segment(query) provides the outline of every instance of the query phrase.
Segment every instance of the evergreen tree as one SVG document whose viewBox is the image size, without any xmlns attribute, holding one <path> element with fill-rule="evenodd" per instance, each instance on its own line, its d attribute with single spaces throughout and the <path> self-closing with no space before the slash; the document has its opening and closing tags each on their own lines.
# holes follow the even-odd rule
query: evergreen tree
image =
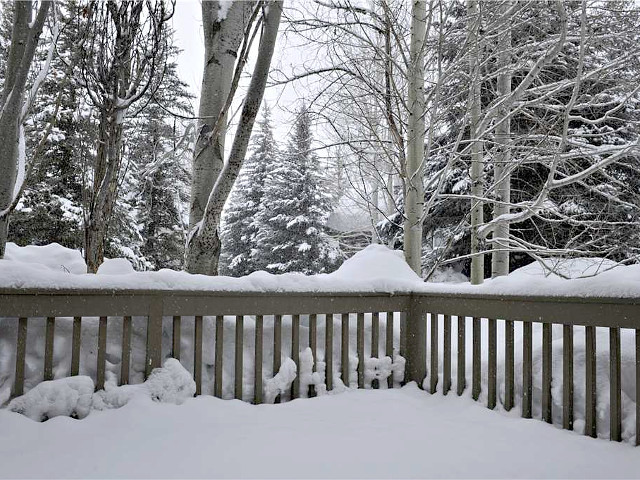
<svg viewBox="0 0 640 480">
<path fill-rule="evenodd" d="M 27 179 L 21 200 L 10 218 L 9 239 L 21 245 L 59 243 L 70 248 L 82 247 L 82 173 L 92 157 L 91 153 L 95 145 L 90 112 L 85 106 L 82 94 L 72 80 L 70 70 L 61 57 L 70 55 L 74 25 L 68 22 L 68 2 L 59 6 L 60 21 L 66 25 L 61 31 L 57 44 L 58 55 L 54 55 L 46 78 L 39 92 L 30 116 L 25 123 L 25 132 L 28 162 L 33 162 L 33 169 Z M 42 36 L 47 40 L 38 49 L 31 75 L 35 75 L 46 56 L 51 34 L 46 28 Z M 3 23 L 11 14 L 11 3 L 3 3 Z M 47 137 L 42 137 L 49 124 L 53 125 Z M 6 29 L 2 28 L 0 35 L 5 36 Z"/>
<path fill-rule="evenodd" d="M 261 262 L 257 252 L 257 236 L 259 232 L 259 226 L 258 216 L 264 198 L 265 184 L 267 171 L 272 169 L 277 163 L 277 146 L 273 137 L 269 106 L 265 105 L 262 118 L 258 120 L 256 130 L 252 137 L 252 142 L 250 154 L 244 161 L 238 177 L 234 185 L 224 217 L 222 238 L 221 273 L 233 276 L 244 276 L 256 270 Z"/>
<path fill-rule="evenodd" d="M 191 129 L 177 122 L 176 118 L 169 114 L 166 105 L 171 105 L 171 111 L 186 115 L 193 115 L 189 101 L 194 97 L 187 90 L 187 85 L 178 78 L 175 57 L 178 52 L 174 49 L 166 66 L 162 82 L 157 90 L 150 96 L 148 105 L 132 122 L 128 130 L 126 160 L 129 164 L 126 177 L 127 182 L 122 187 L 123 194 L 117 201 L 116 210 L 124 211 L 125 215 L 116 215 L 114 221 L 120 223 L 128 211 L 131 218 L 122 228 L 129 229 L 128 235 L 139 252 L 140 267 L 154 269 L 166 268 L 181 269 L 184 255 L 186 220 L 184 213 L 188 199 L 189 172 L 187 167 Z M 122 231 L 119 227 L 112 228 L 109 236 L 112 244 L 117 241 Z"/>
<path fill-rule="evenodd" d="M 269 166 L 262 207 L 258 218 L 259 230 L 257 241 L 256 261 L 267 270 L 274 273 L 297 272 L 312 274 L 331 271 L 335 266 L 337 255 L 337 248 L 326 234 L 325 227 L 330 210 L 330 196 L 321 176 L 321 166 L 316 155 L 311 151 L 312 139 L 310 114 L 307 108 L 302 107 L 295 122 L 294 131 L 280 162 Z"/>
</svg>

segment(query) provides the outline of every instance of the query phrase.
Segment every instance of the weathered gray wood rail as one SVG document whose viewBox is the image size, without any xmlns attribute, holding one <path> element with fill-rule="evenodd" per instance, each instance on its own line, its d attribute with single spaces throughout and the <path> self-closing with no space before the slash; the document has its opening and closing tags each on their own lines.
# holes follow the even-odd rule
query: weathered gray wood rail
<svg viewBox="0 0 640 480">
<path fill-rule="evenodd" d="M 523 417 L 532 417 L 533 349 L 532 324 L 542 323 L 542 420 L 552 423 L 552 324 L 562 324 L 562 426 L 573 430 L 574 412 L 574 326 L 585 326 L 586 364 L 585 434 L 596 437 L 596 327 L 608 328 L 610 360 L 610 438 L 619 442 L 622 430 L 620 329 L 633 329 L 635 337 L 635 360 L 636 398 L 640 400 L 640 298 L 556 297 L 461 293 L 412 293 L 394 294 L 372 293 L 233 292 L 141 290 L 58 290 L 0 289 L 0 317 L 18 318 L 15 374 L 13 396 L 23 394 L 28 323 L 29 318 L 46 317 L 43 380 L 52 379 L 55 317 L 73 317 L 71 376 L 79 373 L 82 318 L 99 316 L 96 387 L 104 386 L 108 321 L 111 316 L 123 318 L 120 384 L 129 383 L 132 317 L 147 317 L 146 373 L 159 366 L 166 355 L 179 358 L 182 317 L 194 317 L 194 375 L 198 394 L 207 393 L 222 396 L 223 315 L 235 316 L 235 398 L 243 398 L 243 325 L 245 316 L 255 316 L 254 377 L 255 403 L 262 402 L 263 318 L 274 315 L 273 371 L 279 370 L 282 350 L 282 316 L 291 315 L 291 355 L 294 362 L 300 363 L 300 316 L 308 315 L 309 346 L 315 360 L 318 347 L 318 322 L 325 319 L 324 351 L 327 389 L 332 389 L 336 375 L 349 385 L 350 323 L 356 324 L 358 366 L 358 387 L 364 388 L 365 314 L 371 314 L 369 349 L 372 357 L 394 354 L 394 312 L 401 323 L 399 353 L 406 358 L 405 381 L 416 381 L 427 388 L 432 393 L 439 391 L 446 395 L 453 389 L 461 396 L 467 387 L 466 322 L 471 319 L 472 341 L 471 362 L 471 395 L 478 401 L 482 392 L 482 353 L 486 353 L 487 363 L 486 401 L 489 408 L 494 408 L 499 398 L 497 376 L 498 353 L 497 320 L 504 320 L 504 408 L 510 411 L 516 404 L 515 380 L 518 373 L 523 387 L 520 401 Z M 216 317 L 215 370 L 213 392 L 202 392 L 203 316 Z M 334 318 L 341 319 L 340 373 L 334 370 L 333 359 Z M 162 352 L 162 317 L 173 317 L 172 351 Z M 522 322 L 522 371 L 516 373 L 514 330 L 515 322 Z M 386 314 L 384 353 L 379 351 L 381 313 Z M 636 403 L 636 432 L 640 432 L 640 402 Z M 292 387 L 291 398 L 299 396 L 299 379 Z M 484 323 L 489 337 L 484 345 L 481 333 Z M 452 350 L 452 335 L 457 335 L 457 351 Z M 456 385 L 452 378 L 452 366 L 457 366 Z M 454 316 L 458 332 L 452 330 Z M 355 316 L 356 322 L 350 322 L 350 313 Z M 437 316 L 442 315 L 442 330 Z"/>
</svg>

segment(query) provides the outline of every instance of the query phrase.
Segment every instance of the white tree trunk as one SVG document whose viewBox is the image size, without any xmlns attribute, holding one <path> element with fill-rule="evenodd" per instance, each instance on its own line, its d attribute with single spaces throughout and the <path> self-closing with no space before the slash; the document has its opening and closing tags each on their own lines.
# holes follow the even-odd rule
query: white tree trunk
<svg viewBox="0 0 640 480">
<path fill-rule="evenodd" d="M 493 210 L 493 219 L 510 213 L 511 189 L 511 176 L 510 172 L 511 152 L 511 142 L 510 138 L 511 128 L 509 115 L 510 110 L 505 101 L 498 112 L 496 135 L 498 153 L 494 166 L 495 195 L 496 199 Z M 499 40 L 498 69 L 502 71 L 497 80 L 497 92 L 499 97 L 510 95 L 512 75 L 510 67 L 511 32 L 508 14 L 511 2 L 504 1 L 502 8 L 505 18 L 503 19 L 504 31 Z M 492 277 L 507 275 L 509 271 L 509 253 L 508 248 L 509 222 L 503 222 L 498 224 L 493 232 L 492 253 Z"/>
<path fill-rule="evenodd" d="M 405 195 L 404 246 L 404 252 L 407 263 L 417 274 L 421 275 L 422 225 L 422 218 L 424 197 L 423 173 L 425 128 L 424 115 L 425 108 L 424 101 L 424 49 L 426 29 L 426 2 L 422 0 L 414 0 L 412 6 L 411 36 L 410 53 L 411 62 L 408 77 L 408 103 L 409 111 L 407 149 Z"/>
<path fill-rule="evenodd" d="M 220 245 L 218 230 L 223 207 L 240 170 L 248 145 L 253 125 L 262 101 L 278 31 L 282 9 L 281 0 L 267 3 L 267 11 L 264 22 L 264 27 L 258 51 L 258 55 L 235 135 L 228 161 L 222 168 L 208 197 L 202 218 L 191 230 L 187 244 L 185 268 L 188 272 L 212 275 L 217 274 Z"/>
<path fill-rule="evenodd" d="M 24 168 L 25 161 L 24 142 L 22 127 L 26 81 L 35 52 L 51 2 L 45 1 L 40 3 L 35 19 L 32 22 L 32 1 L 14 1 L 14 17 L 9 54 L 0 102 L 0 137 L 2 144 L 0 151 L 0 207 L 0 259 L 4 256 L 8 230 L 8 217 L 16 194 L 21 190 L 15 186 L 19 176 L 19 169 Z"/>
<path fill-rule="evenodd" d="M 482 284 L 484 277 L 484 256 L 479 253 L 481 245 L 478 229 L 483 224 L 483 202 L 477 199 L 483 197 L 484 193 L 483 174 L 483 147 L 478 138 L 481 109 L 481 90 L 479 66 L 480 62 L 479 36 L 480 14 L 477 0 L 467 0 L 467 17 L 469 33 L 469 56 L 470 90 L 469 96 L 470 108 L 470 123 L 471 161 L 470 175 L 471 181 L 471 195 L 475 198 L 471 200 L 471 247 L 470 252 L 472 256 L 471 271 L 471 284 Z"/>
<path fill-rule="evenodd" d="M 231 90 L 232 81 L 240 47 L 252 12 L 255 7 L 255 1 L 235 1 L 229 6 L 225 17 L 220 15 L 222 2 L 216 1 L 202 1 L 202 16 L 204 31 L 205 61 L 198 114 L 199 120 L 197 139 L 193 159 L 189 226 L 193 229 L 202 219 L 209 196 L 217 178 L 224 165 L 224 148 L 226 132 L 226 118 L 220 123 L 216 136 L 211 136 L 217 121 L 223 111 Z"/>
</svg>

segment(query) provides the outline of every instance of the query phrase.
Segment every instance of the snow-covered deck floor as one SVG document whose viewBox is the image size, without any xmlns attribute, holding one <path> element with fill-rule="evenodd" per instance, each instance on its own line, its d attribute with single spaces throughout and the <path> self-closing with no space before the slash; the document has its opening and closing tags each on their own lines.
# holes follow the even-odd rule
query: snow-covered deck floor
<svg viewBox="0 0 640 480">
<path fill-rule="evenodd" d="M 0 410 L 0 476 L 5 477 L 130 477 L 356 478 L 476 477 L 557 477 L 602 478 L 637 477 L 640 473 L 640 450 L 625 444 L 615 444 L 562 431 L 536 420 L 525 420 L 490 411 L 467 398 L 431 396 L 410 385 L 400 390 L 376 391 L 357 391 L 276 405 L 254 406 L 237 401 L 224 401 L 211 397 L 192 398 L 180 406 L 155 403 L 140 397 L 118 410 L 96 411 L 83 420 L 58 417 L 41 424 L 14 413 Z"/>
</svg>

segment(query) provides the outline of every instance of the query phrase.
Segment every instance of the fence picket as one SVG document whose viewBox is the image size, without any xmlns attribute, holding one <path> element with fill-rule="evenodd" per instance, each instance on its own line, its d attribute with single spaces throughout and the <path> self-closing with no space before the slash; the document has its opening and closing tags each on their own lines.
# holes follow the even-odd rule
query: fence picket
<svg viewBox="0 0 640 480">
<path fill-rule="evenodd" d="M 542 355 L 542 420 L 548 423 L 552 423 L 552 396 L 551 392 L 552 376 L 552 325 L 548 323 L 543 323 Z"/>
<path fill-rule="evenodd" d="M 466 388 L 466 332 L 465 328 L 466 320 L 464 316 L 457 315 L 458 338 L 457 343 L 457 395 L 461 396 Z"/>
<path fill-rule="evenodd" d="M 610 440 L 615 441 L 621 441 L 622 425 L 621 398 L 621 363 L 620 340 L 620 328 L 609 328 L 610 346 Z"/>
<path fill-rule="evenodd" d="M 263 315 L 256 315 L 255 324 L 255 341 L 254 364 L 255 368 L 254 375 L 254 403 L 259 404 L 263 402 L 263 323 L 264 319 Z"/>
<path fill-rule="evenodd" d="M 478 400 L 481 390 L 481 319 L 473 316 L 472 325 L 472 397 L 474 400 Z"/>
<path fill-rule="evenodd" d="M 317 371 L 317 314 L 312 314 L 309 318 L 309 347 L 310 347 L 313 359 L 313 366 L 312 371 L 315 372 Z"/>
<path fill-rule="evenodd" d="M 574 406 L 573 395 L 574 395 L 573 374 L 573 325 L 563 325 L 563 429 L 573 430 L 574 413 L 573 410 Z"/>
<path fill-rule="evenodd" d="M 496 405 L 497 393 L 497 321 L 494 319 L 488 319 L 488 364 L 487 368 L 488 372 L 488 379 L 487 392 L 488 396 L 487 401 L 487 405 L 489 409 L 494 409 Z"/>
<path fill-rule="evenodd" d="M 202 360 L 203 338 L 203 320 L 202 316 L 195 316 L 194 329 L 194 377 L 196 385 L 196 395 L 200 395 L 202 386 Z"/>
<path fill-rule="evenodd" d="M 291 393 L 292 395 L 292 399 L 299 398 L 300 394 L 300 314 L 296 314 L 292 316 L 292 344 L 291 357 L 296 366 L 297 373 L 293 381 Z"/>
<path fill-rule="evenodd" d="M 443 388 L 443 394 L 445 395 L 451 390 L 451 316 L 445 313 L 443 323 Z"/>
<path fill-rule="evenodd" d="M 385 337 L 385 355 L 389 357 L 394 361 L 394 347 L 393 343 L 394 331 L 394 312 L 386 312 Z M 394 384 L 393 377 L 393 373 L 391 373 L 387 380 L 388 388 L 393 388 Z"/>
<path fill-rule="evenodd" d="M 243 359 L 244 319 L 243 315 L 235 315 L 235 352 L 234 385 L 234 394 L 236 399 L 243 400 Z"/>
<path fill-rule="evenodd" d="M 364 337 L 364 313 L 358 311 L 357 316 L 357 328 L 356 332 L 357 338 L 357 344 L 358 366 L 357 370 L 358 378 L 358 388 L 365 388 L 365 382 L 364 378 L 365 374 L 365 353 L 364 348 L 365 344 Z"/>
<path fill-rule="evenodd" d="M 163 301 L 162 296 L 158 295 L 150 304 L 150 310 L 148 314 L 147 327 L 146 363 L 145 368 L 145 378 L 148 378 L 151 372 L 154 368 L 161 367 L 162 359 L 162 331 L 163 309 Z"/>
<path fill-rule="evenodd" d="M 505 320 L 505 397 L 504 404 L 505 410 L 510 411 L 514 405 L 514 383 L 515 379 L 514 370 L 515 357 L 514 334 L 514 322 L 509 320 Z"/>
<path fill-rule="evenodd" d="M 216 317 L 215 340 L 215 347 L 214 370 L 215 368 L 214 377 L 214 396 L 222 399 L 223 375 L 223 353 L 224 331 L 224 315 L 220 315 Z"/>
<path fill-rule="evenodd" d="M 532 348 L 533 344 L 532 337 L 532 324 L 529 322 L 523 322 L 523 388 L 522 411 L 522 418 L 532 418 Z"/>
<path fill-rule="evenodd" d="M 45 334 L 45 343 L 44 366 L 44 380 L 51 380 L 53 377 L 53 357 L 54 343 L 55 321 L 55 317 L 47 317 L 46 321 Z"/>
<path fill-rule="evenodd" d="M 172 357 L 180 361 L 181 349 L 181 316 L 173 316 L 172 331 Z"/>
<path fill-rule="evenodd" d="M 28 325 L 28 320 L 25 316 L 18 319 L 18 329 L 17 336 L 16 353 L 15 376 L 12 394 L 12 397 L 21 396 L 24 392 L 25 369 L 26 359 L 27 331 Z"/>
<path fill-rule="evenodd" d="M 342 380 L 345 386 L 349 387 L 350 383 L 349 372 L 349 314 L 342 313 L 341 334 L 341 368 Z"/>
<path fill-rule="evenodd" d="M 431 348 L 430 346 L 430 388 L 429 386 L 430 393 L 434 394 L 437 390 L 438 376 L 438 314 L 432 313 L 431 312 L 430 317 L 431 324 L 430 339 Z"/>
<path fill-rule="evenodd" d="M 273 320 L 273 376 L 275 377 L 278 373 L 282 364 L 282 315 L 276 315 Z M 279 394 L 275 401 L 276 403 L 280 402 L 280 396 Z"/>
<path fill-rule="evenodd" d="M 80 359 L 81 337 L 81 329 L 82 317 L 76 316 L 73 321 L 72 336 L 72 347 L 71 364 L 71 368 L 70 372 L 71 376 L 75 376 L 79 375 Z"/>
<path fill-rule="evenodd" d="M 594 438 L 597 436 L 596 411 L 596 344 L 595 327 L 587 326 L 585 329 L 585 364 L 586 374 L 585 397 L 585 434 Z"/>
<path fill-rule="evenodd" d="M 372 315 L 371 343 L 371 357 L 375 358 L 379 358 L 379 344 L 380 340 L 379 323 L 379 312 L 373 312 Z"/>
<path fill-rule="evenodd" d="M 327 390 L 333 390 L 333 314 L 325 314 L 325 358 L 324 356 L 325 364 L 325 374 Z"/>
<path fill-rule="evenodd" d="M 124 385 L 129 384 L 130 366 L 131 343 L 132 321 L 131 316 L 124 316 L 123 321 L 122 342 L 121 349 L 122 355 L 120 379 L 120 385 Z"/>
<path fill-rule="evenodd" d="M 107 317 L 103 316 L 99 318 L 97 357 L 97 371 L 96 390 L 103 390 L 105 381 L 106 355 L 107 333 Z"/>
</svg>

